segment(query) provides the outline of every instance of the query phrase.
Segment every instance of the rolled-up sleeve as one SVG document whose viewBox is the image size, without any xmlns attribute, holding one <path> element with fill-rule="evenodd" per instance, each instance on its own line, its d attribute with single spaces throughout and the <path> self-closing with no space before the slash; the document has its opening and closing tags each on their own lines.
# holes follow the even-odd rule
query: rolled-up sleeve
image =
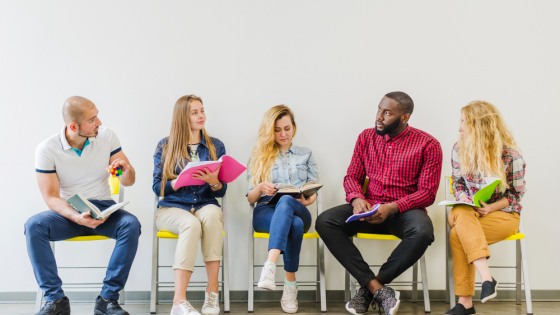
<svg viewBox="0 0 560 315">
<path fill-rule="evenodd" d="M 425 160 L 421 169 L 417 187 L 418 187 L 417 191 L 400 199 L 395 202 L 398 208 L 401 213 L 411 209 L 421 209 L 432 205 L 435 200 L 440 181 L 442 164 L 442 150 L 439 142 L 435 141 L 427 146 L 424 152 Z"/>
<path fill-rule="evenodd" d="M 246 198 L 248 194 L 253 188 L 253 187 L 251 184 L 251 171 L 252 159 L 251 157 L 248 163 L 247 170 L 247 181 Z"/>
<path fill-rule="evenodd" d="M 462 195 L 467 193 L 467 189 L 465 185 L 465 181 L 463 177 L 461 172 L 458 151 L 458 145 L 456 142 L 452 150 L 451 167 L 452 165 L 452 177 L 451 175 L 452 182 L 452 186 L 453 194 L 458 201 L 462 196 Z"/>
<path fill-rule="evenodd" d="M 212 190 L 214 189 L 210 188 L 212 196 L 219 198 L 224 197 L 226 193 L 227 189 L 227 184 L 223 182 L 222 181 L 222 186 L 221 188 L 217 190 Z M 226 154 L 225 145 L 221 145 L 217 147 L 216 148 L 216 154 L 218 159 L 225 155 Z"/>
<path fill-rule="evenodd" d="M 505 191 L 503 195 L 509 201 L 509 206 L 501 211 L 520 212 L 521 208 L 520 202 L 524 195 L 526 191 L 526 183 L 524 177 L 526 164 L 524 160 L 520 154 L 516 151 L 510 152 L 512 156 L 511 160 L 508 164 L 506 172 L 507 181 L 509 187 Z"/>
<path fill-rule="evenodd" d="M 153 186 L 153 190 L 156 195 L 161 197 L 161 187 L 163 172 L 162 157 L 163 149 L 165 144 L 165 140 L 163 140 L 158 143 L 154 156 Z M 168 180 L 165 187 L 164 191 L 164 195 L 168 195 L 174 192 L 174 190 L 171 185 L 171 180 Z"/>
<path fill-rule="evenodd" d="M 364 153 L 365 143 L 364 132 L 361 133 L 356 143 L 351 161 L 347 171 L 347 174 L 344 178 L 343 186 L 345 190 L 346 194 L 346 202 L 351 203 L 353 199 L 358 198 L 365 199 L 365 198 L 362 192 L 362 184 L 364 181 L 366 175 L 363 158 Z"/>
<path fill-rule="evenodd" d="M 315 180 L 318 181 L 319 179 L 319 173 L 318 166 L 316 162 L 315 158 L 312 152 L 311 152 L 307 161 L 307 182 Z"/>
</svg>

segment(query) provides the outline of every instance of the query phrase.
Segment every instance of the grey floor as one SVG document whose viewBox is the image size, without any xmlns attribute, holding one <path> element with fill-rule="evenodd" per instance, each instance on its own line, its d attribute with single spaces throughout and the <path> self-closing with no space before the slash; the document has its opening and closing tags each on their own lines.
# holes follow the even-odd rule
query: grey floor
<svg viewBox="0 0 560 315">
<path fill-rule="evenodd" d="M 519 306 L 512 302 L 490 302 L 483 305 L 479 303 L 474 305 L 478 314 L 526 314 L 525 304 Z M 0 314 L 5 315 L 33 314 L 34 305 L 30 304 L 0 304 Z M 560 315 L 560 302 L 533 302 L 533 313 L 536 315 Z M 423 303 L 402 302 L 398 312 L 399 315 L 424 314 Z M 279 303 L 255 303 L 255 314 L 283 314 Z M 321 314 L 319 304 L 308 302 L 300 303 L 298 314 L 303 315 L 317 315 Z M 79 303 L 75 303 L 71 305 L 73 315 L 89 315 L 93 314 L 93 304 Z M 149 304 L 128 304 L 123 307 L 133 315 L 149 315 Z M 345 309 L 343 303 L 328 303 L 328 314 L 349 314 Z M 448 309 L 448 304 L 441 302 L 431 302 L 432 314 L 444 314 Z M 247 303 L 232 303 L 230 314 L 247 314 Z M 169 314 L 171 305 L 169 304 L 162 304 L 157 306 L 157 314 Z M 201 303 L 193 303 L 193 306 L 200 310 Z M 369 314 L 374 315 L 378 313 L 370 309 Z"/>
</svg>

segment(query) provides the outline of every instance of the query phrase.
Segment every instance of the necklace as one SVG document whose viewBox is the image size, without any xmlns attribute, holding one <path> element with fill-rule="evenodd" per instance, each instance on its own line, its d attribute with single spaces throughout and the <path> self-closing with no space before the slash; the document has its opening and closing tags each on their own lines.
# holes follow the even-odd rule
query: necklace
<svg viewBox="0 0 560 315">
<path fill-rule="evenodd" d="M 198 143 L 194 144 L 189 144 L 190 151 L 191 149 L 190 156 L 192 161 L 195 162 L 199 161 L 199 159 L 197 155 L 198 147 L 198 145 L 201 143 Z M 194 145 L 197 148 L 193 148 Z"/>
</svg>

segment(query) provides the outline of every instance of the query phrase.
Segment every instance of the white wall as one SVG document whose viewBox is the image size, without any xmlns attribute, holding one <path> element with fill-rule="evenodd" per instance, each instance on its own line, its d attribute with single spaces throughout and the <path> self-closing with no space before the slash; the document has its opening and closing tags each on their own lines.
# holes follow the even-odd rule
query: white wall
<svg viewBox="0 0 560 315">
<path fill-rule="evenodd" d="M 410 124 L 433 135 L 441 142 L 444 154 L 443 175 L 450 173 L 450 151 L 457 136 L 459 108 L 475 98 L 490 101 L 501 109 L 524 153 L 528 193 L 523 199 L 532 289 L 560 289 L 560 273 L 550 270 L 559 257 L 555 240 L 559 239 L 560 212 L 555 211 L 558 170 L 556 159 L 560 154 L 554 123 L 558 115 L 560 58 L 558 2 L 477 1 L 459 4 L 455 2 L 308 1 L 274 2 L 252 1 L 191 2 L 177 1 L 142 3 L 134 1 L 98 1 L 90 3 L 70 1 L 17 1 L 0 3 L 0 119 L 2 180 L 0 184 L 3 218 L 0 222 L 0 247 L 3 253 L 0 263 L 0 291 L 31 291 L 37 288 L 26 251 L 23 224 L 31 215 L 46 209 L 35 182 L 34 151 L 38 143 L 62 128 L 61 105 L 71 95 L 87 96 L 98 106 L 103 124 L 117 132 L 125 152 L 137 170 L 137 183 L 127 191 L 128 209 L 138 216 L 143 226 L 139 250 L 126 289 L 149 291 L 152 220 L 152 156 L 157 142 L 168 134 L 173 104 L 180 96 L 191 93 L 202 96 L 207 114 L 207 131 L 224 141 L 228 154 L 244 162 L 248 159 L 264 111 L 271 106 L 284 102 L 294 110 L 298 124 L 297 145 L 311 147 L 316 154 L 324 185 L 324 209 L 344 203 L 342 183 L 357 136 L 362 130 L 373 126 L 377 103 L 386 92 L 401 90 L 409 93 L 417 105 Z M 232 290 L 246 290 L 248 209 L 244 194 L 246 181 L 242 177 L 229 187 L 232 266 Z M 444 209 L 433 205 L 428 212 L 435 226 L 436 240 L 427 252 L 430 289 L 444 289 Z M 99 244 L 60 244 L 59 263 L 81 262 L 88 256 L 103 266 L 112 248 Z M 383 262 L 396 243 L 360 243 L 369 261 Z M 327 254 L 328 289 L 342 289 L 343 270 L 339 263 Z M 491 249 L 495 263 L 513 261 L 514 243 L 494 245 Z M 498 274 L 502 281 L 510 281 L 513 273 Z M 444 198 L 442 183 L 436 203 Z M 259 255 L 264 259 L 265 246 L 261 243 Z M 166 255 L 171 259 L 173 247 L 169 244 Z M 312 261 L 305 252 L 303 261 Z"/>
</svg>

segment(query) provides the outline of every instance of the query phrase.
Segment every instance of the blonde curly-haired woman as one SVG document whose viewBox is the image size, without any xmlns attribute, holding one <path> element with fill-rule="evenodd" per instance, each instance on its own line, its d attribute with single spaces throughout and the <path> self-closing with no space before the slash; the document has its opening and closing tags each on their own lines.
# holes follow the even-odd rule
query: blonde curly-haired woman
<svg viewBox="0 0 560 315">
<path fill-rule="evenodd" d="M 472 196 L 489 182 L 492 176 L 500 179 L 501 183 L 487 203 L 481 202 L 482 207 L 473 207 L 466 205 L 457 205 L 451 210 L 448 223 L 451 228 L 450 241 L 454 267 L 455 294 L 459 296 L 458 304 L 445 314 L 454 315 L 475 314 L 472 298 L 475 291 L 475 269 L 483 281 L 480 298 L 482 303 L 496 297 L 498 283 L 491 275 L 487 260 L 490 256 L 488 245 L 498 242 L 514 234 L 518 231 L 522 206 L 520 202 L 525 192 L 525 163 L 510 131 L 497 108 L 486 101 L 473 101 L 461 109 L 460 139 L 454 146 L 452 152 L 452 169 L 453 193 L 458 201 L 472 202 Z"/>
<path fill-rule="evenodd" d="M 275 276 L 276 262 L 280 254 L 283 253 L 286 276 L 281 304 L 283 310 L 287 313 L 296 313 L 298 308 L 297 295 L 298 290 L 295 275 L 299 265 L 299 257 L 304 233 L 308 231 L 312 223 L 312 216 L 306 207 L 314 202 L 316 198 L 316 193 L 307 199 L 303 197 L 296 199 L 290 196 L 282 196 L 276 205 L 267 203 L 275 193 L 277 184 L 283 183 L 299 187 L 310 181 L 318 179 L 318 171 L 314 156 L 310 149 L 293 145 L 292 140 L 296 133 L 296 125 L 293 113 L 287 106 L 279 105 L 273 107 L 267 111 L 259 130 L 258 140 L 253 150 L 247 173 L 248 186 L 247 191 L 247 198 L 250 204 L 257 203 L 253 216 L 253 227 L 255 231 L 260 232 L 270 233 L 267 260 L 264 265 L 258 285 L 261 289 L 276 290 Z"/>
</svg>

